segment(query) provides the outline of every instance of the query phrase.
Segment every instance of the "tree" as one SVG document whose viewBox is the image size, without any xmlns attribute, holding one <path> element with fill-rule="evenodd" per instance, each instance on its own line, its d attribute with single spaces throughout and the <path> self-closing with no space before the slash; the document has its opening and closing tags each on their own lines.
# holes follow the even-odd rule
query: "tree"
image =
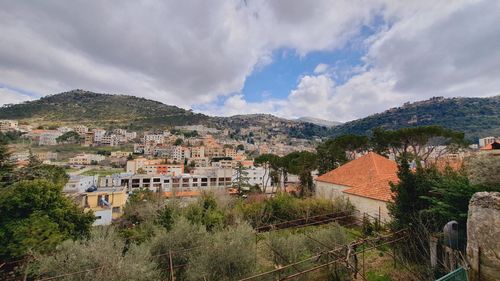
<svg viewBox="0 0 500 281">
<path fill-rule="evenodd" d="M 183 141 L 181 138 L 177 138 L 174 143 L 175 147 L 176 146 L 182 145 Z"/>
<path fill-rule="evenodd" d="M 69 131 L 56 138 L 57 143 L 68 143 L 66 144 L 72 143 L 77 144 L 81 143 L 83 139 L 80 134 L 74 131 Z"/>
<path fill-rule="evenodd" d="M 244 151 L 245 149 L 244 145 L 243 144 L 239 144 L 236 149 L 238 151 Z"/>
<path fill-rule="evenodd" d="M 318 170 L 319 174 L 323 174 L 342 165 L 350 160 L 355 159 L 356 154 L 370 149 L 370 140 L 365 136 L 349 134 L 338 137 L 334 139 L 330 139 L 321 144 L 316 148 L 318 157 Z"/>
<path fill-rule="evenodd" d="M 54 251 L 49 254 L 37 254 L 31 266 L 34 277 L 49 277 L 77 272 L 89 269 L 89 271 L 82 274 L 74 274 L 65 276 L 63 280 L 74 281 L 93 281 L 150 280 L 162 280 L 160 272 L 155 263 L 151 261 L 151 256 L 148 247 L 141 245 L 130 245 L 126 251 L 124 251 L 126 245 L 117 236 L 112 227 L 95 228 L 90 240 L 68 240 L 63 243 Z"/>
<path fill-rule="evenodd" d="M 54 246 L 66 239 L 76 239 L 88 236 L 94 219 L 92 212 L 86 213 L 67 197 L 62 194 L 62 187 L 46 180 L 35 180 L 31 181 L 21 181 L 5 188 L 0 194 L 0 259 L 18 258 L 33 252 L 45 252 L 54 248 Z"/>
<path fill-rule="evenodd" d="M 314 190 L 314 185 L 312 176 L 312 172 L 317 168 L 317 154 L 306 151 L 299 152 L 295 152 L 291 153 L 284 157 L 286 164 L 287 169 L 290 173 L 295 174 L 299 176 L 300 184 L 300 197 L 309 196 L 313 194 Z"/>
<path fill-rule="evenodd" d="M 67 182 L 69 178 L 65 171 L 62 167 L 44 164 L 30 151 L 29 157 L 27 165 L 14 172 L 14 177 L 16 181 L 30 180 L 41 179 L 46 179 L 50 181 L 57 186 L 64 186 Z"/>
<path fill-rule="evenodd" d="M 430 164 L 430 156 L 435 155 L 434 159 L 438 159 L 440 155 L 443 155 L 449 152 L 455 151 L 466 144 L 463 133 L 451 130 L 438 126 L 422 126 L 418 127 L 404 128 L 392 131 L 378 128 L 373 131 L 372 143 L 374 144 L 375 151 L 384 154 L 391 153 L 398 157 L 406 157 L 408 161 L 414 160 L 417 166 L 425 166 Z"/>
<path fill-rule="evenodd" d="M 249 185 L 249 181 L 248 172 L 245 170 L 248 168 L 246 168 L 240 163 L 239 162 L 236 168 L 233 183 L 233 184 L 237 189 L 240 194 L 242 193 L 243 189 L 243 188 L 251 186 Z"/>
<path fill-rule="evenodd" d="M 10 185 L 12 183 L 13 177 L 14 166 L 10 158 L 12 156 L 11 155 L 7 146 L 5 142 L 0 141 L 0 188 Z"/>
<path fill-rule="evenodd" d="M 263 192 L 266 193 L 269 179 L 272 180 L 271 184 L 275 183 L 279 184 L 279 180 L 278 171 L 280 164 L 280 157 L 276 155 L 272 154 L 262 154 L 254 159 L 255 164 L 264 168 L 264 173 L 262 185 Z"/>
<path fill-rule="evenodd" d="M 252 228 L 246 224 L 242 224 L 237 226 L 232 226 L 213 234 L 203 241 L 202 247 L 197 248 L 190 257 L 187 269 L 187 276 L 189 280 L 238 280 L 251 274 L 256 270 L 255 257 L 255 246 L 248 241 L 253 241 L 254 237 L 254 233 Z"/>
</svg>

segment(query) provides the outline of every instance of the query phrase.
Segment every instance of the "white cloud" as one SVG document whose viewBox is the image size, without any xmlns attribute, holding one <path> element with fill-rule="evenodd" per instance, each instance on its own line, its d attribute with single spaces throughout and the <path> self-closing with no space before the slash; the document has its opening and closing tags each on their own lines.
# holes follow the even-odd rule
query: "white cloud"
<svg viewBox="0 0 500 281">
<path fill-rule="evenodd" d="M 491 96 L 500 94 L 500 16 L 500 1 L 428 1 L 410 2 L 387 3 L 382 14 L 389 25 L 364 41 L 368 48 L 364 66 L 352 68 L 351 76 L 344 84 L 335 85 L 331 79 L 338 77 L 335 67 L 319 64 L 314 71 L 314 75 L 302 77 L 295 90 L 291 91 L 286 99 L 271 102 L 275 105 L 270 111 L 264 111 L 264 105 L 262 111 L 286 117 L 309 116 L 339 121 L 348 121 L 400 105 L 405 102 L 425 99 L 435 96 Z M 256 107 L 251 102 L 248 106 Z"/>
<path fill-rule="evenodd" d="M 42 94 L 51 94 L 75 88 L 104 92 L 132 94 L 186 107 L 202 105 L 205 112 L 225 115 L 262 112 L 288 117 L 309 116 L 345 121 L 371 114 L 407 101 L 422 99 L 437 95 L 449 96 L 466 95 L 478 96 L 500 94 L 500 5 L 498 1 L 392 1 L 388 0 L 344 1 L 261 0 L 235 1 L 120 1 L 116 3 L 101 2 L 48 0 L 44 1 L 2 1 L 0 17 L 0 83 Z M 255 70 L 272 63 L 272 51 L 282 48 L 291 49 L 302 57 L 313 51 L 334 50 L 360 34 L 360 27 L 372 24 L 378 16 L 387 24 L 363 42 L 368 50 L 364 64 L 344 73 L 333 65 L 319 64 L 311 75 L 300 77 L 297 86 L 286 98 L 278 100 L 262 95 L 262 102 L 247 102 L 240 93 L 246 78 Z M 2 102 L 26 98 L 17 94 L 2 93 Z M 346 83 L 335 85 L 334 79 L 348 75 Z M 223 107 L 215 105 L 222 97 Z"/>
<path fill-rule="evenodd" d="M 7 104 L 11 104 L 20 103 L 25 101 L 32 100 L 33 99 L 29 96 L 24 94 L 8 88 L 0 86 L 0 106 Z"/>
<path fill-rule="evenodd" d="M 328 65 L 323 63 L 319 63 L 321 64 L 318 64 L 315 68 L 313 72 L 316 74 L 321 74 L 326 72 L 328 68 Z"/>
</svg>

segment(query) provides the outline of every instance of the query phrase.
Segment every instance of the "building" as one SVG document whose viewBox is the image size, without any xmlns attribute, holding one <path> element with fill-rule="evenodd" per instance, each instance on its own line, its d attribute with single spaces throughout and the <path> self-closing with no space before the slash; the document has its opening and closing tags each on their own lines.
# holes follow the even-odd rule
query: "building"
<svg viewBox="0 0 500 281">
<path fill-rule="evenodd" d="M 387 207 L 387 203 L 392 201 L 392 193 L 390 189 L 390 182 L 397 183 L 399 180 L 397 176 L 398 168 L 396 162 L 375 153 L 371 152 L 357 159 L 351 161 L 339 167 L 316 178 L 316 197 L 331 199 L 338 197 L 348 198 L 353 205 L 359 210 L 361 214 L 365 213 L 375 217 L 379 217 L 383 221 L 389 221 L 390 219 Z"/>
<path fill-rule="evenodd" d="M 252 186 L 258 186 L 261 188 L 265 186 L 269 186 L 271 182 L 269 175 L 269 171 L 268 171 L 263 167 L 256 167 L 252 166 L 252 167 L 245 170 L 243 170 L 247 173 L 246 176 L 248 179 L 248 183 Z"/>
<path fill-rule="evenodd" d="M 226 190 L 232 186 L 232 179 L 229 173 L 225 178 L 221 175 L 206 175 L 184 174 L 173 176 L 164 175 L 130 174 L 118 174 L 120 175 L 107 176 L 100 179 L 100 186 L 106 187 L 107 186 L 117 185 L 126 186 L 129 191 L 133 191 L 139 189 L 148 189 L 154 192 L 161 192 L 168 197 L 176 196 L 183 197 L 191 197 L 199 195 L 201 191 L 208 190 Z"/>
<path fill-rule="evenodd" d="M 488 146 L 490 144 L 491 144 L 496 141 L 496 138 L 491 136 L 489 137 L 487 137 L 479 139 L 479 147 L 482 148 Z"/>
<path fill-rule="evenodd" d="M 63 192 L 68 193 L 82 193 L 86 192 L 86 190 L 90 188 L 97 187 L 98 181 L 98 176 L 90 176 L 72 175 L 66 184 L 63 189 Z"/>
<path fill-rule="evenodd" d="M 84 141 L 83 145 L 86 146 L 92 146 L 94 143 L 94 132 L 86 132 L 84 136 Z"/>
<path fill-rule="evenodd" d="M 162 134 L 145 134 L 144 137 L 144 142 L 147 143 L 163 144 L 165 139 L 165 136 Z"/>
<path fill-rule="evenodd" d="M 128 196 L 125 187 L 107 187 L 105 188 L 99 188 L 95 191 L 82 193 L 80 197 L 85 212 L 92 210 L 96 219 L 93 225 L 107 225 L 111 224 L 113 220 L 118 219 L 123 213 L 123 209 L 126 203 Z"/>
<path fill-rule="evenodd" d="M 105 156 L 96 154 L 80 154 L 70 159 L 69 158 L 68 163 L 72 165 L 90 165 L 97 164 L 105 159 Z"/>
<path fill-rule="evenodd" d="M 59 131 L 55 130 L 38 130 L 41 131 L 38 136 L 38 144 L 41 146 L 48 146 L 57 145 L 57 138 L 63 134 Z"/>
<path fill-rule="evenodd" d="M 100 129 L 93 129 L 92 131 L 94 134 L 94 143 L 100 143 L 102 139 L 106 134 L 106 130 Z"/>
<path fill-rule="evenodd" d="M 136 174 L 140 173 L 152 175 L 155 174 L 176 176 L 182 174 L 184 171 L 184 164 L 175 164 L 165 163 L 165 161 L 161 159 L 152 159 L 152 160 L 144 158 L 138 158 L 131 160 L 127 161 L 126 169 L 127 173 Z"/>
<path fill-rule="evenodd" d="M 0 120 L 0 132 L 4 132 L 17 130 L 18 126 L 18 121 L 14 120 Z"/>
<path fill-rule="evenodd" d="M 172 145 L 170 158 L 174 161 L 180 163 L 184 163 L 185 159 L 187 159 L 191 157 L 190 149 L 186 147 L 178 146 L 173 146 Z"/>
<path fill-rule="evenodd" d="M 88 127 L 83 125 L 78 125 L 73 127 L 73 130 L 83 136 L 84 135 L 89 131 Z"/>
<path fill-rule="evenodd" d="M 125 158 L 130 156 L 131 154 L 132 156 L 132 152 L 117 151 L 113 151 L 112 153 L 111 151 L 110 157 L 117 158 Z"/>
</svg>

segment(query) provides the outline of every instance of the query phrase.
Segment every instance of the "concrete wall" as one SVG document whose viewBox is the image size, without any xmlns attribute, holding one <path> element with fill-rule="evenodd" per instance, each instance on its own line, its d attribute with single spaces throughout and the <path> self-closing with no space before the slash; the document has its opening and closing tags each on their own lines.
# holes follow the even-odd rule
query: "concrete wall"
<svg viewBox="0 0 500 281">
<path fill-rule="evenodd" d="M 469 280 L 474 281 L 487 281 L 500 280 L 500 192 L 480 192 L 474 194 L 469 204 L 469 209 L 467 227 L 467 257 L 470 267 Z"/>
<path fill-rule="evenodd" d="M 338 197 L 343 197 L 349 199 L 352 204 L 359 210 L 361 214 L 366 213 L 374 217 L 378 218 L 380 211 L 380 218 L 382 222 L 386 222 L 390 221 L 389 213 L 387 207 L 387 202 L 377 200 L 373 199 L 349 194 L 342 192 L 350 187 L 335 184 L 318 181 L 316 181 L 316 197 L 323 198 L 332 200 Z"/>
<path fill-rule="evenodd" d="M 344 196 L 348 198 L 351 203 L 359 210 L 361 214 L 366 213 L 373 217 L 378 218 L 380 212 L 380 219 L 382 223 L 388 222 L 391 220 L 389 214 L 387 207 L 387 202 L 377 200 L 369 198 L 344 193 Z"/>
<path fill-rule="evenodd" d="M 110 225 L 112 221 L 112 210 L 110 209 L 105 209 L 107 210 L 94 211 L 94 216 L 95 214 L 96 219 L 93 224 L 94 226 L 101 225 Z"/>
</svg>

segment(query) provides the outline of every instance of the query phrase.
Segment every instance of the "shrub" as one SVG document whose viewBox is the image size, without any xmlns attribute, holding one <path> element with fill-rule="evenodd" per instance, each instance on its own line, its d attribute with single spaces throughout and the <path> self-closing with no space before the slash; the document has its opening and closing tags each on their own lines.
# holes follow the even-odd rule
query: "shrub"
<svg viewBox="0 0 500 281">
<path fill-rule="evenodd" d="M 123 254 L 124 244 L 115 234 L 112 227 L 96 228 L 90 240 L 80 241 L 73 241 L 69 240 L 60 245 L 54 252 L 49 255 L 36 255 L 35 260 L 30 266 L 32 274 L 36 276 L 50 277 L 70 273 L 79 272 L 89 269 L 89 271 L 66 276 L 58 279 L 67 281 L 78 280 L 100 281 L 147 280 L 160 280 L 160 274 L 155 265 L 150 258 L 150 254 L 147 248 L 142 246 L 131 246 L 127 252 Z"/>
<path fill-rule="evenodd" d="M 255 259 L 255 251 L 254 244 L 248 241 L 253 241 L 254 237 L 252 228 L 246 224 L 242 224 L 237 226 L 231 226 L 226 229 L 214 233 L 207 239 L 203 243 L 204 247 L 200 248 L 192 253 L 187 271 L 188 280 L 236 280 L 250 275 L 256 270 Z"/>
</svg>

